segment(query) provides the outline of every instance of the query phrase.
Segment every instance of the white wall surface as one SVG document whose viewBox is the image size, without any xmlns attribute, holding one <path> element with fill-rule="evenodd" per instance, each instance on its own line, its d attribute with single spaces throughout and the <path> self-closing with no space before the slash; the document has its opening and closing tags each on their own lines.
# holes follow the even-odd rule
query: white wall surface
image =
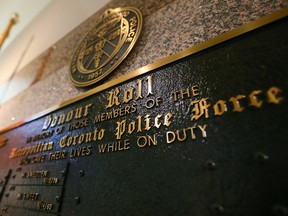
<svg viewBox="0 0 288 216">
<path fill-rule="evenodd" d="M 9 21 L 10 14 L 13 12 L 18 12 L 20 17 L 19 23 L 14 26 L 9 37 L 8 45 L 3 47 L 0 53 L 0 97 L 4 98 L 2 91 L 6 89 L 7 81 L 13 73 L 18 71 L 59 40 L 81 23 L 100 9 L 111 0 L 28 0 L 0 0 L 0 23 L 4 23 L 1 27 L 0 32 L 3 32 Z M 12 96 L 26 88 L 19 85 L 19 89 L 13 87 L 15 92 Z M 25 22 L 24 28 L 20 26 Z M 4 10 L 6 14 L 1 15 Z"/>
<path fill-rule="evenodd" d="M 12 13 L 17 12 L 21 16 L 17 25 L 14 25 L 12 29 L 11 33 L 7 39 L 6 40 L 0 51 L 0 52 L 5 50 L 10 43 L 14 40 L 19 33 L 23 31 L 32 20 L 52 1 L 50 0 L 0 0 L 0 30 L 1 34 L 6 28 L 9 22 Z"/>
</svg>

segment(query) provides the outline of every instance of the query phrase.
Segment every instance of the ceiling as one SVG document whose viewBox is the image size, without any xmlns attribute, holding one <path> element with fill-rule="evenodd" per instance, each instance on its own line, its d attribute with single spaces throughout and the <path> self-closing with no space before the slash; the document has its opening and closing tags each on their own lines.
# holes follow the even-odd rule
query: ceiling
<svg viewBox="0 0 288 216">
<path fill-rule="evenodd" d="M 3 45 L 1 49 L 1 51 L 5 50 L 5 49 L 16 37 L 45 7 L 52 1 L 50 0 L 39 0 L 41 1 L 29 0 L 22 1 L 16 0 L 0 0 L 0 30 L 1 34 L 6 28 L 9 22 L 12 13 L 16 12 L 20 15 L 19 20 L 19 22 L 14 26 L 13 27 L 9 36 Z"/>
</svg>

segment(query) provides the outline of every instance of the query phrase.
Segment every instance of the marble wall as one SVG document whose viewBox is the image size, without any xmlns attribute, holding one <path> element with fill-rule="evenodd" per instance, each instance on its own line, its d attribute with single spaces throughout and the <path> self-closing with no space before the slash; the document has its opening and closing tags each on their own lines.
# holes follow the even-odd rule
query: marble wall
<svg viewBox="0 0 288 216">
<path fill-rule="evenodd" d="M 123 7 L 128 6 L 137 7 L 142 13 L 144 22 L 142 32 L 135 46 L 123 63 L 100 84 L 104 84 L 108 81 L 121 76 L 141 67 L 188 48 L 256 19 L 272 13 L 288 6 L 288 0 L 256 0 L 252 1 L 244 0 L 241 1 L 231 0 L 164 0 L 160 1 L 152 0 L 143 1 L 139 0 L 112 0 L 111 2 L 84 22 L 47 50 L 21 70 L 18 74 L 27 74 L 32 73 L 36 75 L 30 87 L 15 97 L 3 104 L 0 108 L 0 129 L 28 118 L 40 112 L 77 96 L 88 90 L 74 87 L 68 79 L 69 67 L 73 53 L 81 40 L 94 25 L 95 20 L 108 8 Z"/>
</svg>

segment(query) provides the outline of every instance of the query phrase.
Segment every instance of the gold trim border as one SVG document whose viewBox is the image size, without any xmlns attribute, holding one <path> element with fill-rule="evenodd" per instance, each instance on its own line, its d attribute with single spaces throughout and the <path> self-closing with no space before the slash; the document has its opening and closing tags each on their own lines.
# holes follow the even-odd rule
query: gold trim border
<svg viewBox="0 0 288 216">
<path fill-rule="evenodd" d="M 47 114 L 57 110 L 80 100 L 104 90 L 132 79 L 168 64 L 188 56 L 199 52 L 241 35 L 278 20 L 287 16 L 288 16 L 288 7 L 284 8 L 271 14 L 245 24 L 232 30 L 228 31 L 197 45 L 191 47 L 187 49 L 173 55 L 169 56 L 150 64 L 129 73 L 106 83 L 92 89 L 76 97 L 47 109 L 25 120 L 20 121 L 5 128 L 0 130 L 0 134 L 8 131 L 27 123 L 37 119 Z"/>
</svg>

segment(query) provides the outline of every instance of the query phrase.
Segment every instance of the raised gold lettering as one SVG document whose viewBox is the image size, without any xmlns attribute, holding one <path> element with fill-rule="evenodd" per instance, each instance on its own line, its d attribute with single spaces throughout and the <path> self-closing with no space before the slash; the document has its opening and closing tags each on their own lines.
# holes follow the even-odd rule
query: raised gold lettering
<svg viewBox="0 0 288 216">
<path fill-rule="evenodd" d="M 80 128 L 88 126 L 89 122 L 89 119 L 87 118 L 84 119 L 79 121 L 77 121 L 71 124 L 69 124 L 69 131 Z"/>
<path fill-rule="evenodd" d="M 137 133 L 142 131 L 144 129 L 145 131 L 149 131 L 152 127 L 160 128 L 160 126 L 170 126 L 171 122 L 172 115 L 171 113 L 167 113 L 164 117 L 164 121 L 162 115 L 156 115 L 158 116 L 154 117 L 154 121 L 151 121 L 151 116 L 147 114 L 146 116 L 145 114 L 144 120 L 142 120 L 142 116 L 138 116 L 136 120 L 137 121 L 132 121 L 128 123 L 127 124 L 127 120 L 125 119 L 121 121 L 116 122 L 116 131 L 115 136 L 116 134 L 116 139 L 121 139 L 123 135 L 127 132 L 127 133 L 131 134 L 135 131 L 136 127 L 136 123 L 137 125 Z"/>
<path fill-rule="evenodd" d="M 74 149 L 71 149 L 70 152 L 70 158 L 80 157 L 85 156 L 89 156 L 92 152 L 92 146 L 88 146 L 86 147 L 82 147 Z"/>
<path fill-rule="evenodd" d="M 240 106 L 239 100 L 244 98 L 247 96 L 243 95 L 237 95 L 236 97 L 232 97 L 228 100 L 232 102 L 234 109 L 233 107 L 233 112 L 241 112 L 245 109 L 244 108 Z"/>
<path fill-rule="evenodd" d="M 281 90 L 279 88 L 275 87 L 271 87 L 267 92 L 268 102 L 269 103 L 279 104 L 283 99 L 283 98 L 278 96 L 279 93 L 281 93 Z"/>
<path fill-rule="evenodd" d="M 37 163 L 41 163 L 45 161 L 46 155 L 38 155 L 40 156 L 28 157 L 22 158 L 19 163 L 20 165 L 24 165 Z"/>
<path fill-rule="evenodd" d="M 69 113 L 68 111 L 68 114 L 67 114 L 65 122 L 70 122 L 71 121 L 73 117 L 73 113 L 74 113 L 72 109 Z M 52 126 L 52 123 L 51 126 L 51 127 L 56 126 L 54 125 Z M 75 119 L 77 119 L 76 116 Z M 57 116 L 56 115 L 56 117 L 57 117 Z"/>
<path fill-rule="evenodd" d="M 171 131 L 167 131 L 166 134 L 166 140 L 167 144 L 173 143 L 174 142 L 176 137 L 175 133 Z"/>
<path fill-rule="evenodd" d="M 135 36 L 136 28 L 135 28 L 137 24 L 137 20 L 136 17 L 132 17 L 129 21 L 129 32 L 126 39 L 126 42 L 130 42 L 132 41 L 134 36 Z"/>
<path fill-rule="evenodd" d="M 181 89 L 177 91 L 172 92 L 172 97 L 174 101 L 182 100 L 188 98 L 194 97 L 200 95 L 199 88 L 197 85 L 193 85 L 192 87 L 189 87 L 185 89 Z"/>
<path fill-rule="evenodd" d="M 248 105 L 253 106 L 259 108 L 262 106 L 263 101 L 259 101 L 257 97 L 255 96 L 261 93 L 263 91 L 259 90 L 256 90 L 252 92 L 252 94 L 251 92 L 249 96 L 250 104 Z"/>
<path fill-rule="evenodd" d="M 103 144 L 99 144 L 98 147 L 98 152 L 101 153 L 107 153 L 121 151 L 129 150 L 130 148 L 130 140 L 128 139 L 125 140 L 121 140 L 114 142 L 107 143 Z"/>
<path fill-rule="evenodd" d="M 16 199 L 19 200 L 27 200 L 34 201 L 39 200 L 40 195 L 38 194 L 40 193 L 18 193 Z"/>
<path fill-rule="evenodd" d="M 200 95 L 199 88 L 197 85 L 193 85 L 195 86 L 192 86 L 191 90 L 192 92 L 192 96 L 195 96 L 193 97 Z"/>
<path fill-rule="evenodd" d="M 20 148 L 12 148 L 11 152 L 10 153 L 9 158 L 19 157 L 23 156 L 27 156 L 29 155 L 38 153 L 52 150 L 54 145 L 54 142 L 52 141 L 47 143 L 45 142 L 38 142 L 34 145 L 30 147 Z"/>
<path fill-rule="evenodd" d="M 41 170 L 39 171 L 33 171 L 23 172 L 21 176 L 23 177 L 21 178 L 40 178 L 47 177 L 49 173 L 49 171 L 45 170 Z"/>
<path fill-rule="evenodd" d="M 149 147 L 157 145 L 157 139 L 155 134 L 153 137 L 152 137 L 148 135 L 146 136 L 139 136 L 137 139 L 137 146 L 141 148 L 149 146 Z"/>
<path fill-rule="evenodd" d="M 130 134 L 132 134 L 132 133 L 135 129 L 135 123 L 133 120 L 130 124 L 129 122 L 128 129 L 128 131 L 126 131 Z"/>
<path fill-rule="evenodd" d="M 58 151 L 56 152 L 50 153 L 49 156 L 49 160 L 58 160 L 65 159 L 67 154 L 67 152 L 65 151 Z"/>
<path fill-rule="evenodd" d="M 150 117 L 149 119 L 150 115 L 146 115 L 144 119 L 145 123 L 145 128 L 144 129 L 148 131 L 149 130 L 151 129 L 150 122 Z"/>
<path fill-rule="evenodd" d="M 58 178 L 44 178 L 43 180 L 43 184 L 48 185 L 54 185 L 59 183 L 60 181 L 60 179 Z"/>
<path fill-rule="evenodd" d="M 154 120 L 155 120 L 154 124 L 156 128 L 159 128 L 161 125 L 161 123 L 159 123 L 159 117 L 160 119 L 162 115 L 157 115 Z"/>
<path fill-rule="evenodd" d="M 137 84 L 137 91 L 136 100 L 141 99 L 143 98 L 142 93 L 142 80 L 140 79 L 138 79 Z"/>
<path fill-rule="evenodd" d="M 125 131 L 126 124 L 126 120 L 127 119 L 123 120 L 120 122 L 116 122 L 117 125 L 116 130 L 116 134 L 115 134 L 117 139 L 121 139 L 121 138 Z"/>
<path fill-rule="evenodd" d="M 115 91 L 110 91 L 109 94 L 108 99 L 108 103 L 106 107 L 107 108 L 109 108 L 115 105 L 118 106 L 120 104 L 118 96 L 119 94 L 119 89 L 117 88 L 116 87 Z"/>
<path fill-rule="evenodd" d="M 164 118 L 164 122 L 163 125 L 167 126 L 167 127 L 171 125 L 171 120 L 169 119 L 171 119 L 173 115 L 171 113 L 167 113 Z"/>
<path fill-rule="evenodd" d="M 123 91 L 124 92 L 120 94 L 120 91 L 117 87 L 115 90 L 111 90 L 108 94 L 108 96 L 107 98 L 108 104 L 106 105 L 106 109 L 111 108 L 114 106 L 119 106 L 121 103 L 124 104 L 129 102 L 135 98 L 137 100 L 141 98 L 142 99 L 143 98 L 142 93 L 143 93 L 142 86 L 142 81 L 140 78 L 137 82 L 137 88 L 135 93 L 134 88 L 129 88 Z M 147 96 L 153 95 L 152 86 L 152 76 L 148 76 L 147 79 Z M 117 110 L 114 110 L 112 111 L 116 112 L 122 111 L 115 109 Z M 125 113 L 127 112 L 123 111 L 121 112 Z"/>
<path fill-rule="evenodd" d="M 195 126 L 191 126 L 193 127 L 188 127 L 187 130 L 190 130 L 191 138 L 192 140 L 196 139 L 196 137 L 194 131 L 197 127 Z"/>
<path fill-rule="evenodd" d="M 76 145 L 80 145 L 83 143 L 88 143 L 92 141 L 102 140 L 105 134 L 105 129 L 101 129 L 95 128 L 93 134 L 92 132 L 88 132 L 81 134 L 76 134 L 72 136 L 68 135 L 63 136 L 60 140 L 59 146 L 62 148 L 68 147 L 72 145 L 74 146 Z"/>
<path fill-rule="evenodd" d="M 128 88 L 128 89 L 124 91 L 124 94 L 123 103 L 127 103 L 133 99 L 133 90 L 135 89 L 131 88 Z"/>
<path fill-rule="evenodd" d="M 214 111 L 214 115 L 220 115 L 218 116 L 225 114 L 223 113 L 227 111 L 227 107 L 225 101 L 221 100 L 219 100 L 213 107 Z"/>
<path fill-rule="evenodd" d="M 52 210 L 54 206 L 53 205 L 52 203 L 42 202 L 37 202 L 37 206 L 36 204 L 37 209 L 42 210 Z"/>
<path fill-rule="evenodd" d="M 147 84 L 148 82 L 147 89 L 148 89 L 147 96 L 152 95 L 153 95 L 152 88 L 152 76 L 153 75 L 147 77 Z"/>
<path fill-rule="evenodd" d="M 205 118 L 207 118 L 209 117 L 208 110 L 209 106 L 210 108 L 210 104 L 207 103 L 207 100 L 210 98 L 201 98 L 203 99 L 192 101 L 191 104 L 192 108 L 193 106 L 192 110 L 193 116 L 192 114 L 191 121 L 199 119 L 200 117 L 204 115 Z"/>
<path fill-rule="evenodd" d="M 203 139 L 204 138 L 208 137 L 207 136 L 206 130 L 207 126 L 206 123 L 203 127 L 200 125 L 198 125 L 198 127 L 201 131 Z"/>
<path fill-rule="evenodd" d="M 52 131 L 43 132 L 45 133 L 38 134 L 34 136 L 30 137 L 27 138 L 26 143 L 29 143 L 33 141 L 37 141 L 39 140 L 48 138 L 52 136 L 54 132 L 54 130 L 50 130 Z"/>
<path fill-rule="evenodd" d="M 206 138 L 207 137 L 207 133 L 206 131 L 207 125 L 202 125 L 204 126 L 198 125 L 196 126 L 194 126 L 178 130 L 174 131 L 167 131 L 166 134 L 166 143 L 169 144 L 170 144 L 176 141 L 177 140 L 181 142 L 182 142 L 190 138 L 193 140 L 195 140 L 196 139 L 195 130 L 200 130 L 202 138 Z M 190 137 L 187 136 L 187 133 L 190 132 Z"/>
<path fill-rule="evenodd" d="M 70 110 L 67 114 L 61 113 L 63 114 L 55 115 L 56 116 L 50 115 L 46 116 L 42 129 L 42 130 L 46 130 L 50 127 L 54 127 L 57 125 L 59 125 L 70 122 L 73 119 L 77 120 L 88 115 L 89 111 L 89 109 L 92 105 L 92 103 L 86 105 L 83 107 L 79 107 L 74 110 Z M 83 109 L 84 107 L 84 111 Z"/>
</svg>

